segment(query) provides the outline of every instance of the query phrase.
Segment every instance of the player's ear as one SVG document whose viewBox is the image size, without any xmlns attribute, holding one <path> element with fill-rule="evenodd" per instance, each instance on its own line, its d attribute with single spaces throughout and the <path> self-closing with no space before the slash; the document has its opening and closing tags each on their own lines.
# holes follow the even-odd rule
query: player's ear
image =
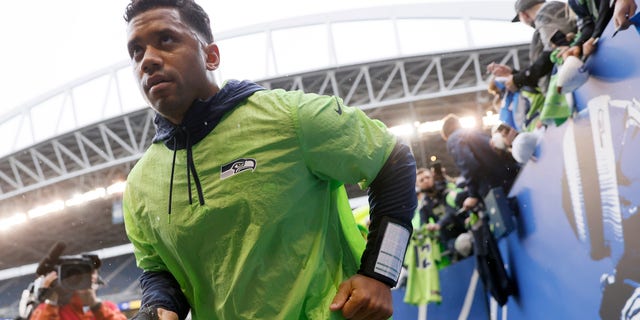
<svg viewBox="0 0 640 320">
<path fill-rule="evenodd" d="M 215 70 L 219 67 L 220 61 L 220 57 L 219 50 L 216 44 L 214 43 L 210 43 L 204 47 L 205 52 L 206 56 L 206 62 L 207 70 L 211 71 Z"/>
</svg>

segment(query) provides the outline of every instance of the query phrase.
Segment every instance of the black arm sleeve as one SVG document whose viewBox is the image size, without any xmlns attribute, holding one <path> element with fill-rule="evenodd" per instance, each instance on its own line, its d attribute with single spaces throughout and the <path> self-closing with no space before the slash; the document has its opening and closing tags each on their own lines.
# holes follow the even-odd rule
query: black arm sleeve
<svg viewBox="0 0 640 320">
<path fill-rule="evenodd" d="M 416 168 L 415 160 L 409 148 L 405 145 L 398 142 L 381 170 L 371 184 L 369 190 L 370 215 L 371 219 L 368 238 L 373 239 L 378 238 L 382 221 L 390 219 L 400 224 L 411 232 L 411 221 L 417 205 L 417 198 L 415 194 Z M 391 287 L 395 286 L 396 278 L 389 282 L 389 278 L 379 277 L 366 271 L 368 266 L 375 264 L 375 260 L 378 254 L 378 249 L 373 241 L 368 241 L 362 257 L 361 267 L 358 273 L 369 276 L 386 283 Z"/>
<path fill-rule="evenodd" d="M 519 71 L 513 74 L 513 81 L 515 85 L 519 88 L 524 86 L 528 86 L 534 88 L 538 87 L 538 80 L 552 71 L 554 64 L 550 59 L 551 51 L 543 51 L 539 56 L 534 63 L 524 70 Z"/>
<path fill-rule="evenodd" d="M 142 300 L 141 304 L 142 308 L 147 307 L 161 307 L 164 309 L 176 312 L 180 319 L 185 319 L 190 309 L 190 306 L 178 283 L 171 273 L 162 271 L 156 272 L 145 271 L 139 278 L 142 291 Z"/>
<path fill-rule="evenodd" d="M 581 46 L 588 40 L 593 36 L 594 37 L 595 37 L 594 30 L 595 25 L 591 19 L 589 17 L 589 22 L 583 22 L 584 24 L 580 26 L 580 37 L 573 42 L 572 45 L 575 46 Z"/>
<path fill-rule="evenodd" d="M 612 18 L 614 10 L 614 6 L 609 6 L 609 1 L 605 0 L 600 0 L 598 18 L 595 23 L 595 28 L 592 35 L 593 38 L 599 38 Z"/>
<path fill-rule="evenodd" d="M 574 46 L 581 46 L 590 38 L 591 38 L 594 32 L 595 23 L 594 22 L 591 14 L 586 6 L 586 4 L 584 5 L 579 4 L 577 0 L 569 0 L 568 4 L 577 17 L 577 25 L 579 32 L 579 38 L 574 40 L 572 44 Z M 600 2 L 607 1 L 604 0 Z"/>
</svg>

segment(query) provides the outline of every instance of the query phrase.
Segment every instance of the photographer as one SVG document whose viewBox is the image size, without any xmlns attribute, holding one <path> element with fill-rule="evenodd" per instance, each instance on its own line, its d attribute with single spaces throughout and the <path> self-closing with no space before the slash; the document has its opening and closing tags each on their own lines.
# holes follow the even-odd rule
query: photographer
<svg viewBox="0 0 640 320">
<path fill-rule="evenodd" d="M 33 312 L 29 320 L 47 320 L 51 319 L 72 320 L 78 319 L 89 320 L 125 320 L 126 316 L 120 312 L 118 308 L 113 302 L 99 299 L 96 295 L 96 290 L 99 286 L 101 282 L 98 276 L 99 262 L 97 267 L 91 270 L 91 284 L 89 288 L 76 290 L 69 290 L 58 282 L 58 271 L 50 271 L 43 277 L 42 284 L 38 294 L 40 299 L 43 300 Z M 87 276 L 86 274 L 76 276 Z"/>
</svg>

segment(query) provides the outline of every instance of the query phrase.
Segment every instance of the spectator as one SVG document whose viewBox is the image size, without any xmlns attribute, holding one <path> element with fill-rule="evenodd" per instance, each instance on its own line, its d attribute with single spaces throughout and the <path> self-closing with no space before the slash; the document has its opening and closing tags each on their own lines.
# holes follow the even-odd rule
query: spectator
<svg viewBox="0 0 640 320">
<path fill-rule="evenodd" d="M 574 16 L 566 3 L 555 1 L 550 1 L 542 4 L 538 4 L 527 10 L 523 13 L 519 13 L 519 17 L 533 16 L 535 28 L 539 32 L 541 41 L 545 51 L 551 52 L 549 58 L 552 63 L 552 71 L 548 79 L 547 88 L 544 95 L 545 96 L 544 103 L 540 111 L 539 121 L 546 125 L 559 125 L 572 115 L 572 107 L 566 97 L 558 92 L 557 85 L 557 71 L 554 67 L 556 63 L 561 64 L 560 52 L 568 47 L 574 37 L 577 30 Z M 522 0 L 524 2 L 531 0 Z"/>
<path fill-rule="evenodd" d="M 457 236 L 466 231 L 464 216 L 458 215 L 458 211 L 461 207 L 462 199 L 466 198 L 467 193 L 456 185 L 452 180 L 444 174 L 439 162 L 435 162 L 431 169 L 423 168 L 418 168 L 417 179 L 417 185 L 419 188 L 422 196 L 419 200 L 419 207 L 420 225 L 414 224 L 414 230 L 426 224 L 426 230 L 432 232 L 437 231 L 439 241 L 446 253 L 450 255 L 453 260 L 457 260 L 459 256 L 455 255 L 454 242 Z"/>
<path fill-rule="evenodd" d="M 455 237 L 465 231 L 463 217 L 453 221 L 447 216 L 456 209 L 451 209 L 448 199 L 449 189 L 453 185 L 446 176 L 439 162 L 434 162 L 430 169 L 424 168 L 418 168 L 416 178 L 416 188 L 418 192 L 419 214 L 420 219 L 414 219 L 414 228 L 409 247 L 405 259 L 405 266 L 407 271 L 405 303 L 416 305 L 425 305 L 429 303 L 440 303 L 442 299 L 440 292 L 440 286 L 438 270 L 445 267 L 459 258 L 454 247 Z M 454 227 L 461 227 L 461 231 L 453 228 L 455 222 L 462 221 Z M 449 249 L 443 253 L 442 249 Z"/>
<path fill-rule="evenodd" d="M 158 315 L 162 319 L 183 319 L 189 310 L 196 319 L 387 319 L 392 313 L 391 289 L 396 283 L 412 229 L 410 221 L 416 207 L 415 184 L 415 161 L 408 147 L 399 142 L 381 122 L 369 118 L 359 109 L 345 106 L 340 98 L 279 89 L 267 90 L 251 82 L 230 80 L 218 87 L 213 74 L 220 64 L 220 52 L 213 38 L 207 13 L 192 0 L 133 0 L 126 9 L 128 49 L 135 78 L 144 97 L 155 112 L 156 135 L 153 143 L 129 174 L 123 204 L 126 230 L 141 269 L 142 305 L 138 318 Z M 366 243 L 358 230 L 348 203 L 343 183 L 356 184 L 368 189 L 371 219 Z"/>
<path fill-rule="evenodd" d="M 509 125 L 519 132 L 530 131 L 537 125 L 539 111 L 542 107 L 544 103 L 544 96 L 536 89 L 528 87 L 524 87 L 514 92 L 507 90 L 504 82 L 505 78 L 500 78 L 492 77 L 489 81 L 488 92 L 494 96 L 494 105 L 497 105 L 497 110 L 500 121 Z"/>
<path fill-rule="evenodd" d="M 544 133 L 544 127 L 528 132 L 518 132 L 507 124 L 504 123 L 497 126 L 491 140 L 492 145 L 496 148 L 499 154 L 504 154 L 503 156 L 508 161 L 514 160 L 521 165 L 526 164 L 529 160 L 533 160 L 537 159 L 534 155 L 537 147 Z"/>
<path fill-rule="evenodd" d="M 87 289 L 71 291 L 63 288 L 57 284 L 58 275 L 56 271 L 49 272 L 43 279 L 41 289 L 49 292 L 44 295 L 45 301 L 39 304 L 30 317 L 29 320 L 48 320 L 52 319 L 69 320 L 83 319 L 86 320 L 126 320 L 126 317 L 113 302 L 106 300 L 102 300 L 97 297 L 96 291 L 100 284 L 98 273 L 98 268 L 92 270 L 91 280 L 92 286 Z"/>
<path fill-rule="evenodd" d="M 526 11 L 534 17 L 534 24 L 536 29 L 540 34 L 540 39 L 545 51 L 551 51 L 561 46 L 567 46 L 576 34 L 577 30 L 576 18 L 572 13 L 569 7 L 566 3 L 558 1 L 549 1 L 536 6 Z M 521 0 L 525 2 L 532 0 Z"/>
<path fill-rule="evenodd" d="M 554 64 L 551 60 L 551 53 L 558 45 L 552 41 L 558 31 L 566 36 L 576 33 L 575 19 L 570 15 L 570 11 L 566 3 L 557 1 L 533 0 L 517 0 L 515 4 L 516 17 L 511 21 L 515 22 L 519 21 L 535 29 L 530 46 L 530 57 L 531 65 L 523 70 L 514 70 L 507 65 L 492 63 L 487 66 L 487 71 L 498 77 L 507 77 L 505 83 L 508 90 L 514 92 L 523 87 L 540 88 L 540 92 L 546 92 L 548 85 L 548 76 L 553 68 Z"/>
<path fill-rule="evenodd" d="M 425 203 L 424 202 L 429 198 L 428 194 L 429 190 L 432 190 L 434 185 L 433 174 L 428 168 L 421 167 L 417 169 L 416 178 L 416 193 L 418 198 L 416 215 L 414 215 L 414 221 L 413 226 L 414 228 L 418 227 L 422 224 L 427 222 L 419 213 Z"/>
<path fill-rule="evenodd" d="M 428 223 L 430 219 L 437 221 L 444 213 L 444 195 L 446 184 L 441 181 L 437 184 L 434 178 L 434 173 L 432 170 L 425 168 L 419 168 L 417 172 L 417 181 L 416 185 L 418 185 L 420 198 L 418 199 L 420 215 L 420 225 Z"/>
<path fill-rule="evenodd" d="M 540 141 L 544 131 L 534 131 L 532 132 L 526 132 L 519 134 L 513 142 L 512 153 L 513 157 L 516 161 L 522 165 L 526 164 L 530 160 L 537 160 L 535 155 L 536 149 Z"/>
<path fill-rule="evenodd" d="M 568 4 L 577 17 L 577 23 L 579 31 L 579 37 L 572 42 L 571 47 L 561 53 L 564 60 L 569 56 L 586 57 L 595 51 L 596 41 L 601 35 L 612 17 L 613 11 L 608 0 L 591 0 L 587 1 L 581 0 L 568 0 Z"/>
<path fill-rule="evenodd" d="M 465 210 L 470 210 L 476 207 L 484 197 L 492 188 L 501 187 L 508 193 L 519 171 L 519 166 L 515 161 L 511 161 L 498 155 L 490 144 L 490 135 L 474 129 L 463 129 L 457 116 L 449 113 L 443 120 L 441 135 L 447 144 L 447 148 L 461 174 L 465 178 L 468 194 L 462 205 Z"/>
<path fill-rule="evenodd" d="M 514 140 L 518 134 L 518 131 L 507 123 L 501 123 L 492 129 L 492 138 L 491 142 L 496 149 L 504 150 L 509 151 L 511 148 Z"/>
</svg>

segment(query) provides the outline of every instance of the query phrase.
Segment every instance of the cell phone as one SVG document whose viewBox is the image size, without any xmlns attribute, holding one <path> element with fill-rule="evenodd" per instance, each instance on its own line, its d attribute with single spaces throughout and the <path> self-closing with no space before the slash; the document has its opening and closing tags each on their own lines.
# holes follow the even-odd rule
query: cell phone
<svg viewBox="0 0 640 320">
<path fill-rule="evenodd" d="M 432 164 L 433 170 L 434 168 L 434 173 L 436 176 L 437 177 L 441 177 L 443 175 L 442 170 L 442 166 L 440 162 L 435 162 Z"/>
<path fill-rule="evenodd" d="M 557 46 L 568 46 L 571 44 L 570 43 L 567 39 L 566 34 L 559 30 L 557 30 L 553 35 L 550 40 L 550 42 Z"/>
</svg>

